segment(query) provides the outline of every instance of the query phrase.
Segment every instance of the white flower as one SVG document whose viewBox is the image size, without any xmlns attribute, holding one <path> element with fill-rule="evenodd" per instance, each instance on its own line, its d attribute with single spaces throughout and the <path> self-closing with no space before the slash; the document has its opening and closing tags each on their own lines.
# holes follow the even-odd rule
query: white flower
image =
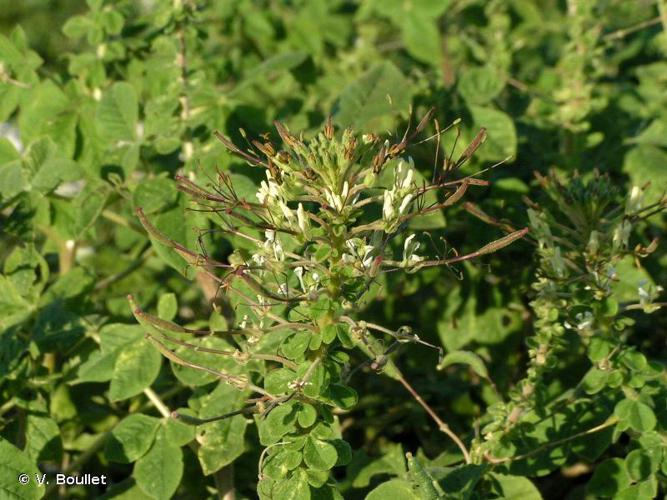
<svg viewBox="0 0 667 500">
<path fill-rule="evenodd" d="M 325 195 L 327 202 L 339 212 L 343 209 L 343 201 L 340 196 L 333 193 L 327 188 L 325 191 Z"/>
<path fill-rule="evenodd" d="M 306 290 L 305 285 L 303 279 L 304 272 L 304 268 L 300 266 L 295 268 L 294 267 L 294 272 L 296 275 L 299 281 L 301 288 L 305 293 Z"/>
<path fill-rule="evenodd" d="M 643 192 L 639 186 L 633 186 L 630 195 L 627 200 L 625 212 L 626 214 L 630 214 L 638 212 L 642 206 L 643 196 Z"/>
<path fill-rule="evenodd" d="M 396 169 L 395 174 L 395 185 L 398 189 L 405 190 L 410 188 L 411 186 L 414 175 L 414 170 L 412 167 L 413 162 L 411 158 L 409 158 L 409 164 L 406 164 L 402 159 L 399 163 Z"/>
<path fill-rule="evenodd" d="M 393 204 L 394 198 L 394 194 L 393 190 L 387 190 L 384 192 L 383 215 L 383 220 L 387 221 L 391 220 L 394 214 L 394 209 Z"/>
<path fill-rule="evenodd" d="M 294 215 L 292 211 L 286 204 L 286 203 L 281 200 L 279 202 L 279 206 L 283 214 L 290 224 L 294 219 Z"/>
<path fill-rule="evenodd" d="M 615 249 L 627 247 L 630 234 L 632 227 L 631 223 L 627 220 L 623 220 L 620 225 L 615 228 L 612 239 L 612 244 Z"/>
<path fill-rule="evenodd" d="M 266 260 L 264 256 L 258 253 L 256 253 L 252 255 L 251 260 L 257 264 L 258 266 L 262 266 L 265 264 Z"/>
<path fill-rule="evenodd" d="M 284 259 L 284 252 L 279 240 L 277 239 L 275 230 L 265 230 L 265 237 L 264 248 L 268 251 L 272 252 L 276 260 L 283 261 Z"/>
<path fill-rule="evenodd" d="M 402 201 L 400 206 L 399 209 L 399 214 L 403 214 L 408 206 L 412 199 L 412 194 L 407 194 Z"/>
<path fill-rule="evenodd" d="M 260 203 L 264 204 L 266 202 L 273 202 L 284 197 L 282 191 L 280 187 L 274 180 L 270 172 L 268 170 L 266 173 L 267 177 L 267 181 L 263 181 L 260 183 L 260 187 L 256 195 Z"/>
<path fill-rule="evenodd" d="M 373 260 L 373 256 L 371 254 L 374 249 L 373 245 L 366 245 L 366 239 L 354 238 L 345 242 L 350 252 L 349 254 L 344 254 L 342 258 L 345 263 L 352 263 L 357 262 L 360 260 L 364 268 L 368 268 L 371 264 Z"/>
<path fill-rule="evenodd" d="M 661 293 L 665 289 L 661 286 L 656 286 L 646 280 L 640 280 L 638 288 L 638 292 L 641 305 L 646 307 L 648 305 L 651 313 L 653 309 L 654 310 L 651 306 L 655 300 Z"/>
<path fill-rule="evenodd" d="M 411 234 L 405 241 L 404 244 L 402 266 L 406 267 L 414 265 L 423 260 L 423 257 L 419 256 L 415 254 L 420 246 L 420 242 L 413 241 L 415 237 L 415 234 Z"/>
<path fill-rule="evenodd" d="M 304 235 L 306 239 L 310 239 L 311 234 L 311 230 L 310 221 L 306 214 L 302 204 L 300 202 L 297 209 L 297 222 L 298 226 Z"/>
</svg>

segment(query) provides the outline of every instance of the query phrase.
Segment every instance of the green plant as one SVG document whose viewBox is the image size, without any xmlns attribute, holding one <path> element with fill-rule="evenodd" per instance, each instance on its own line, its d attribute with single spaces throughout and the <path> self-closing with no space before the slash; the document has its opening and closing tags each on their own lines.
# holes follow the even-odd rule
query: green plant
<svg viewBox="0 0 667 500">
<path fill-rule="evenodd" d="M 428 124 L 430 112 L 412 132 L 406 131 L 401 141 L 393 144 L 373 134 L 357 135 L 347 128 L 338 138 L 331 122 L 310 141 L 293 135 L 280 123 L 275 124 L 286 148 L 281 150 L 268 141 L 252 141 L 253 149 L 243 152 L 226 137 L 218 135 L 228 148 L 253 166 L 263 168 L 266 176 L 253 200 L 240 195 L 231 178 L 222 171 L 207 188 L 184 176 L 177 179 L 178 187 L 197 203 L 197 209 L 209 214 L 221 231 L 234 238 L 238 247 L 226 263 L 213 259 L 208 248 L 187 249 L 158 231 L 139 207 L 136 213 L 151 236 L 183 257 L 188 265 L 200 267 L 225 292 L 238 320 L 226 331 L 191 331 L 143 312 L 133 304 L 137 320 L 148 329 L 146 338 L 174 363 L 212 375 L 241 392 L 246 405 L 216 418 L 243 418 L 241 414 L 255 414 L 261 444 L 266 447 L 260 458 L 258 490 L 262 498 L 308 498 L 316 491 L 338 494 L 329 472 L 333 467 L 348 464 L 352 456 L 349 444 L 343 440 L 334 414 L 353 410 L 359 399 L 348 381 L 354 371 L 349 352 L 357 347 L 371 359 L 365 364 L 381 372 L 389 362 L 389 373 L 399 380 L 421 401 L 387 356 L 402 343 L 427 344 L 407 326 L 394 331 L 354 317 L 376 284 L 378 274 L 400 270 L 410 273 L 423 268 L 453 264 L 496 251 L 525 235 L 528 229 L 515 231 L 467 255 L 431 258 L 417 254 L 420 244 L 409 228 L 420 219 L 458 202 L 470 185 L 486 183 L 471 177 L 455 178 L 456 172 L 467 162 L 486 136 L 483 130 L 456 161 L 447 159 L 430 184 L 420 177 L 411 160 L 400 157 L 414 137 Z M 469 452 L 459 437 L 427 407 L 442 431 L 454 439 L 466 462 L 470 462 Z M 241 368 L 221 370 L 215 356 L 234 359 Z M 403 236 L 403 254 L 397 258 L 389 241 Z M 216 419 L 185 416 L 188 421 L 204 424 Z M 384 338 L 388 336 L 393 342 L 385 347 Z M 225 269 L 225 274 L 217 276 L 216 269 Z"/>
<path fill-rule="evenodd" d="M 543 204 L 532 204 L 528 211 L 532 233 L 538 245 L 539 265 L 534 289 L 537 297 L 530 303 L 535 313 L 535 334 L 527 339 L 529 359 L 526 375 L 510 393 L 510 400 L 490 407 L 491 421 L 482 428 L 482 436 L 472 448 L 477 460 L 498 464 L 510 463 L 509 471 L 538 471 L 562 462 L 573 452 L 589 459 L 597 458 L 625 432 L 629 437 L 625 461 L 615 458 L 603 462 L 588 487 L 590 494 L 620 498 L 652 498 L 658 491 L 657 474 L 661 466 L 663 442 L 656 429 L 656 412 L 662 411 L 660 401 L 665 398 L 664 369 L 659 363 L 651 362 L 629 342 L 634 322 L 633 312 L 655 313 L 661 306 L 653 302 L 663 288 L 642 280 L 638 285 L 639 303 L 622 303 L 628 294 L 617 286 L 618 277 L 633 259 L 644 258 L 657 249 L 657 240 L 631 247 L 630 239 L 636 226 L 651 216 L 665 209 L 665 199 L 645 205 L 643 189 L 635 186 L 622 203 L 618 202 L 618 192 L 605 176 L 596 173 L 587 182 L 577 175 L 566 186 L 554 175 L 537 178 L 548 197 Z M 553 386 L 553 372 L 580 365 L 583 357 L 588 359 L 589 369 L 571 386 Z"/>
<path fill-rule="evenodd" d="M 126 295 L 160 319 L 198 332 L 227 331 L 241 322 L 216 280 L 233 268 L 189 266 L 177 252 L 146 232 L 134 213 L 141 206 L 150 225 L 182 248 L 226 265 L 257 252 L 256 244 L 222 230 L 219 217 L 190 204 L 191 194 L 178 191 L 177 175 L 211 193 L 221 170 L 240 198 L 254 202 L 265 176 L 215 138 L 216 129 L 239 145 L 255 137 L 262 146 L 275 119 L 311 140 L 330 115 L 337 130 L 350 127 L 400 143 L 412 107 L 419 116 L 435 105 L 433 119 L 399 156 L 412 157 L 418 186 L 433 179 L 433 157 L 458 159 L 482 127 L 488 132 L 484 145 L 454 173 L 457 181 L 472 175 L 464 201 L 413 219 L 383 246 L 386 259 L 403 260 L 404 243 L 445 259 L 473 253 L 501 235 L 532 224 L 530 234 L 499 252 L 444 266 L 424 266 L 417 272 L 377 272 L 362 300 L 342 315 L 369 327 L 365 339 L 383 341 L 372 354 L 351 348 L 347 385 L 355 389 L 359 402 L 350 410 L 335 409 L 336 428 L 353 449 L 350 464 L 329 470 L 345 499 L 432 496 L 495 498 L 660 497 L 667 487 L 658 448 L 665 435 L 664 385 L 665 331 L 664 297 L 658 289 L 667 279 L 664 245 L 664 212 L 625 213 L 626 198 L 637 200 L 638 185 L 647 206 L 664 200 L 667 110 L 665 1 L 453 0 L 449 1 L 243 0 L 49 0 L 0 1 L 0 492 L 23 498 L 53 497 L 212 498 L 255 498 L 262 445 L 244 393 L 206 373 L 167 360 L 143 337 L 146 330 L 167 345 L 159 331 L 136 324 Z M 280 346 L 269 346 L 253 361 L 205 353 L 172 343 L 176 354 L 265 389 L 266 369 L 279 366 Z M 177 339 L 230 353 L 242 349 L 233 336 L 191 339 L 176 331 Z M 112 484 L 58 486 L 55 473 L 107 475 Z M 397 157 L 380 172 L 377 195 L 392 184 Z M 433 431 L 444 421 L 471 454 L 470 465 L 447 433 Z M 383 202 L 366 205 L 361 224 L 381 217 Z M 614 228 L 629 229 L 628 244 L 613 246 Z M 449 188 L 427 193 L 427 204 L 446 201 Z M 239 415 L 195 426 L 183 422 L 210 419 L 244 409 Z M 16 467 L 30 473 L 30 486 L 17 483 Z M 595 280 L 610 271 L 609 290 Z M 458 121 L 454 131 L 442 135 L 442 125 Z M 242 287 L 241 277 L 229 275 L 230 287 Z M 46 473 L 49 485 L 34 482 L 37 474 Z M 567 279 L 553 276 L 562 262 Z M 443 351 L 435 371 L 436 353 L 426 343 Z M 301 287 L 292 275 L 291 293 Z M 303 213 L 317 209 L 306 201 Z"/>
</svg>

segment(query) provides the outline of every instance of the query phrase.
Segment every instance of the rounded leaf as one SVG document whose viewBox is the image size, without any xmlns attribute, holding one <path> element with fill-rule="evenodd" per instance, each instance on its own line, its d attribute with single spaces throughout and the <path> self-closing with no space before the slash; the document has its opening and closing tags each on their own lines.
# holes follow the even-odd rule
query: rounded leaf
<svg viewBox="0 0 667 500">
<path fill-rule="evenodd" d="M 614 409 L 614 414 L 624 423 L 633 429 L 639 432 L 649 431 L 655 428 L 657 422 L 656 417 L 652 409 L 647 405 L 640 401 L 626 399 L 619 402 Z"/>
<path fill-rule="evenodd" d="M 335 446 L 328 442 L 309 437 L 304 447 L 303 454 L 306 465 L 311 469 L 318 471 L 325 471 L 329 470 L 335 466 L 338 459 L 338 454 Z"/>
</svg>

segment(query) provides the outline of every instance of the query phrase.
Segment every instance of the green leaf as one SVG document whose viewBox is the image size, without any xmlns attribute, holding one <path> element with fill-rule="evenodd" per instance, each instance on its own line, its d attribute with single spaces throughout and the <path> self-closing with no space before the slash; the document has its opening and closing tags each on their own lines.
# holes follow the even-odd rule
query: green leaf
<svg viewBox="0 0 667 500">
<path fill-rule="evenodd" d="M 438 331 L 443 344 L 448 351 L 456 351 L 473 341 L 483 344 L 496 344 L 500 343 L 519 327 L 520 323 L 506 308 L 494 307 L 489 307 L 479 311 L 478 306 L 478 301 L 474 293 L 461 305 L 460 292 L 456 291 L 448 296 L 451 298 L 442 318 L 438 323 Z"/>
<path fill-rule="evenodd" d="M 143 340 L 134 344 L 132 348 L 123 350 L 119 353 L 114 366 L 109 392 L 110 401 L 119 401 L 139 394 L 153 383 L 159 374 L 162 358 L 159 352 Z"/>
<path fill-rule="evenodd" d="M 587 394 L 596 394 L 606 387 L 610 375 L 610 371 L 603 370 L 593 367 L 586 374 L 582 380 L 582 386 Z"/>
<path fill-rule="evenodd" d="M 441 370 L 453 364 L 466 364 L 478 375 L 483 378 L 488 379 L 488 371 L 483 360 L 476 354 L 470 351 L 462 351 L 460 350 L 451 352 L 446 355 L 436 369 Z"/>
<path fill-rule="evenodd" d="M 77 382 L 98 382 L 111 380 L 109 396 L 114 401 L 131 397 L 139 393 L 152 384 L 159 372 L 162 359 L 160 353 L 144 340 L 143 327 L 136 325 L 110 324 L 104 326 L 100 331 L 101 351 L 92 354 L 88 360 L 79 367 L 78 378 Z"/>
<path fill-rule="evenodd" d="M 308 55 L 305 51 L 295 51 L 275 55 L 264 61 L 250 70 L 247 74 L 243 84 L 258 80 L 260 78 L 267 78 L 274 74 L 278 74 L 294 68 L 304 62 Z"/>
<path fill-rule="evenodd" d="M 389 499 L 396 500 L 422 500 L 413 489 L 410 483 L 401 479 L 393 479 L 381 484 L 372 490 L 365 498 L 365 500 L 385 500 Z"/>
<path fill-rule="evenodd" d="M 356 391 L 351 387 L 340 384 L 331 384 L 328 388 L 327 397 L 337 406 L 343 409 L 352 409 L 358 402 L 358 396 Z"/>
<path fill-rule="evenodd" d="M 176 202 L 178 193 L 172 180 L 162 177 L 158 177 L 142 181 L 133 193 L 133 203 L 136 208 L 141 207 L 146 214 L 154 213 Z"/>
<path fill-rule="evenodd" d="M 304 387 L 303 392 L 306 396 L 313 398 L 317 398 L 325 394 L 325 393 L 328 388 L 331 377 L 330 373 L 321 363 L 312 370 L 310 378 L 308 380 L 309 383 Z M 310 363 L 305 363 L 300 365 L 297 374 L 300 378 L 304 376 L 310 365 Z M 313 348 L 311 344 L 311 349 Z"/>
<path fill-rule="evenodd" d="M 595 470 L 592 477 L 586 487 L 588 493 L 604 497 L 612 497 L 630 484 L 631 480 L 624 466 L 624 460 L 617 458 L 609 459 L 601 463 Z"/>
<path fill-rule="evenodd" d="M 346 87 L 342 92 L 339 98 L 339 106 L 335 116 L 336 121 L 343 127 L 350 127 L 360 130 L 381 130 L 392 121 L 387 119 L 393 115 L 402 113 L 409 107 L 411 96 L 411 86 L 399 69 L 389 61 L 375 65 L 357 80 Z"/>
<path fill-rule="evenodd" d="M 617 404 L 614 410 L 614 414 L 620 419 L 620 421 L 638 432 L 644 432 L 649 431 L 655 428 L 657 422 L 656 417 L 651 407 L 640 401 L 628 399 L 624 399 Z"/>
<path fill-rule="evenodd" d="M 276 395 L 287 393 L 289 389 L 288 385 L 296 379 L 296 374 L 293 370 L 286 368 L 278 368 L 270 371 L 266 376 L 264 384 L 266 390 L 270 393 Z"/>
<path fill-rule="evenodd" d="M 20 155 L 16 149 L 15 145 L 6 137 L 0 137 L 0 165 L 3 165 L 12 161 L 20 159 Z"/>
<path fill-rule="evenodd" d="M 300 451 L 283 449 L 277 453 L 270 455 L 264 464 L 262 472 L 272 478 L 277 479 L 285 478 L 291 470 L 293 470 L 302 463 L 302 455 Z"/>
<path fill-rule="evenodd" d="M 299 408 L 297 417 L 299 425 L 303 428 L 307 428 L 313 425 L 317 417 L 317 410 L 311 405 L 307 403 L 302 403 Z"/>
<path fill-rule="evenodd" d="M 20 161 L 16 160 L 0 166 L 0 199 L 4 200 L 8 200 L 24 191 L 29 185 L 27 178 Z"/>
<path fill-rule="evenodd" d="M 94 283 L 94 278 L 87 269 L 80 267 L 75 267 L 65 273 L 61 274 L 55 282 L 41 298 L 40 303 L 46 304 L 58 299 L 67 299 L 75 297 L 87 291 L 91 290 Z"/>
<path fill-rule="evenodd" d="M 136 126 L 138 118 L 138 105 L 136 92 L 133 86 L 125 82 L 117 82 L 105 92 L 99 104 L 96 114 L 96 120 L 99 132 L 108 141 L 114 143 L 121 141 L 133 141 L 136 134 Z"/>
<path fill-rule="evenodd" d="M 101 24 L 104 28 L 107 33 L 111 35 L 118 35 L 121 31 L 124 23 L 124 19 L 121 13 L 115 10 L 105 10 L 100 13 L 100 18 Z"/>
<path fill-rule="evenodd" d="M 218 371 L 231 373 L 238 372 L 239 366 L 231 356 L 225 356 L 194 350 L 186 346 L 173 345 L 174 351 L 182 358 L 190 362 Z M 178 379 L 186 385 L 197 386 L 208 384 L 219 378 L 215 375 L 170 361 L 172 370 Z M 218 337 L 208 336 L 196 342 L 198 346 L 205 348 L 231 352 L 234 349 L 228 340 Z"/>
<path fill-rule="evenodd" d="M 438 67 L 441 63 L 442 55 L 441 47 L 442 43 L 439 31 L 435 19 L 424 13 L 416 9 L 412 9 L 407 11 L 401 22 L 401 33 L 403 41 L 408 52 L 419 61 Z"/>
<path fill-rule="evenodd" d="M 105 183 L 99 182 L 89 182 L 77 196 L 74 201 L 73 208 L 75 214 L 72 226 L 73 239 L 80 239 L 83 235 L 95 222 L 102 212 L 106 204 L 109 194 L 109 188 Z"/>
<path fill-rule="evenodd" d="M 510 116 L 503 112 L 492 108 L 472 105 L 470 109 L 474 121 L 475 129 L 483 128 L 487 128 L 487 138 L 485 142 L 474 155 L 481 161 L 501 161 L 508 157 L 515 157 L 517 148 L 517 138 L 514 123 Z"/>
<path fill-rule="evenodd" d="M 343 466 L 347 465 L 351 462 L 352 458 L 352 451 L 351 447 L 349 443 L 342 439 L 335 439 L 330 442 L 336 449 L 337 455 L 337 459 L 336 466 Z"/>
<path fill-rule="evenodd" d="M 654 459 L 648 452 L 642 449 L 637 449 L 630 452 L 625 458 L 625 466 L 628 473 L 633 481 L 642 481 L 648 478 L 652 473 L 656 471 L 659 465 L 659 461 Z"/>
<path fill-rule="evenodd" d="M 139 487 L 146 493 L 158 499 L 167 499 L 171 497 L 180 483 L 183 472 L 182 450 L 167 439 L 164 429 L 160 429 L 150 450 L 136 462 L 133 473 Z"/>
<path fill-rule="evenodd" d="M 527 478 L 519 476 L 506 475 L 502 474 L 490 473 L 490 475 L 497 484 L 496 488 L 500 496 L 496 498 L 510 500 L 518 499 L 525 500 L 542 500 L 542 496 L 534 484 Z"/>
<path fill-rule="evenodd" d="M 398 476 L 403 475 L 407 469 L 402 447 L 400 444 L 390 443 L 384 447 L 382 456 L 376 459 L 372 460 L 367 457 L 364 452 L 356 452 L 348 468 L 348 475 L 352 480 L 352 486 L 355 488 L 364 488 L 369 486 L 373 477 L 377 475 L 388 474 Z"/>
<path fill-rule="evenodd" d="M 135 325 L 113 324 L 108 324 L 100 331 L 101 351 L 94 352 L 83 364 L 79 366 L 77 382 L 101 382 L 110 380 L 113 374 L 113 369 L 119 353 L 126 349 L 130 349 L 138 342 L 143 340 L 143 332 L 141 327 Z"/>
<path fill-rule="evenodd" d="M 64 156 L 60 148 L 49 138 L 45 138 L 33 143 L 26 154 L 26 167 L 34 174 L 30 182 L 33 189 L 43 193 L 47 193 L 54 189 L 63 181 L 68 181 L 77 180 L 81 175 L 81 170 L 77 163 Z"/>
<path fill-rule="evenodd" d="M 182 446 L 187 444 L 194 440 L 196 434 L 195 432 L 196 428 L 192 425 L 181 422 L 173 418 L 166 419 L 165 428 L 166 435 L 170 442 L 178 446 Z"/>
<path fill-rule="evenodd" d="M 206 221 L 201 214 L 193 213 L 187 211 L 186 197 L 180 197 L 180 203 L 175 207 L 151 217 L 151 223 L 164 235 L 187 248 L 198 249 L 197 231 L 193 231 L 192 227 L 206 228 Z M 150 238 L 156 252 L 165 262 L 187 278 L 192 278 L 194 274 L 191 266 L 169 245 L 162 242 L 153 235 Z"/>
<path fill-rule="evenodd" d="M 160 424 L 160 419 L 142 414 L 130 414 L 118 424 L 113 429 L 110 437 L 105 446 L 105 455 L 109 460 L 122 463 L 129 463 L 134 462 L 143 456 L 148 451 L 152 444 Z"/>
<path fill-rule="evenodd" d="M 301 471 L 296 471 L 289 479 L 281 481 L 277 481 L 272 489 L 272 498 L 283 500 L 311 500 L 311 491 L 307 480 L 307 476 Z"/>
<path fill-rule="evenodd" d="M 283 436 L 296 430 L 296 421 L 297 411 L 294 404 L 284 403 L 271 411 L 268 416 L 262 419 L 255 417 L 258 425 L 260 440 L 261 444 L 267 446 L 280 440 Z"/>
<path fill-rule="evenodd" d="M 78 118 L 74 104 L 63 90 L 50 80 L 45 80 L 34 87 L 25 97 L 25 101 L 18 116 L 18 121 L 21 137 L 24 144 L 28 144 L 41 137 L 48 137 L 61 148 L 61 152 L 64 157 L 71 158 L 74 153 L 76 142 L 76 127 Z"/>
<path fill-rule="evenodd" d="M 176 315 L 178 310 L 178 306 L 176 296 L 174 293 L 168 293 L 160 296 L 158 303 L 158 315 L 161 319 L 168 320 L 173 320 Z"/>
<path fill-rule="evenodd" d="M 61 433 L 59 426 L 53 419 L 48 416 L 41 414 L 29 414 L 27 418 L 26 433 L 26 443 L 25 450 L 30 458 L 37 462 L 48 460 L 59 460 L 62 452 Z"/>
<path fill-rule="evenodd" d="M 485 105 L 495 98 L 502 90 L 504 86 L 504 82 L 493 68 L 489 66 L 471 68 L 461 72 L 461 76 L 458 82 L 458 91 L 469 105 Z"/>
<path fill-rule="evenodd" d="M 24 299 L 16 288 L 13 282 L 7 277 L 0 275 L 0 331 L 24 319 L 30 312 L 32 306 L 28 301 Z"/>
<path fill-rule="evenodd" d="M 6 498 L 11 499 L 31 500 L 41 498 L 45 492 L 45 488 L 44 483 L 40 485 L 36 479 L 42 478 L 42 474 L 37 467 L 34 461 L 24 452 L 15 447 L 4 438 L 0 437 L 0 490 Z M 26 474 L 29 481 L 27 484 L 21 484 L 18 479 L 20 474 Z"/>
<path fill-rule="evenodd" d="M 70 17 L 64 25 L 62 29 L 63 33 L 69 38 L 76 39 L 80 38 L 86 35 L 89 30 L 90 30 L 93 23 L 91 19 L 85 16 L 76 16 Z"/>
<path fill-rule="evenodd" d="M 463 464 L 449 469 L 444 477 L 440 482 L 444 491 L 449 494 L 454 498 L 471 498 L 470 495 L 483 476 L 487 469 L 487 466 L 474 464 Z"/>
<path fill-rule="evenodd" d="M 334 467 L 338 459 L 338 455 L 335 446 L 328 442 L 309 437 L 304 447 L 303 454 L 306 465 L 311 469 L 319 471 L 326 471 Z"/>
<path fill-rule="evenodd" d="M 614 496 L 614 500 L 652 500 L 657 498 L 658 490 L 657 482 L 655 477 L 651 477 L 649 480 L 634 484 L 622 490 L 616 495 Z"/>
<path fill-rule="evenodd" d="M 641 186 L 650 180 L 650 186 L 646 191 L 645 198 L 647 202 L 656 202 L 661 194 L 664 192 L 664 186 L 667 185 L 667 169 L 664 168 L 667 163 L 667 152 L 655 146 L 644 144 L 632 149 L 626 154 L 623 165 L 623 171 L 628 174 L 633 185 Z"/>
<path fill-rule="evenodd" d="M 607 357 L 614 347 L 614 343 L 607 339 L 598 338 L 598 337 L 592 338 L 588 347 L 588 354 L 589 358 L 592 362 L 597 363 Z"/>
<path fill-rule="evenodd" d="M 231 463 L 245 451 L 245 433 L 248 423 L 247 418 L 243 415 L 237 415 L 232 417 L 205 424 L 197 427 L 196 439 L 199 444 L 197 455 L 204 474 L 211 474 Z M 199 418 L 208 418 L 222 415 L 238 409 L 243 406 L 243 402 L 247 395 L 233 387 L 221 382 L 213 391 L 202 400 L 202 405 L 198 412 Z"/>
<path fill-rule="evenodd" d="M 302 358 L 307 349 L 311 339 L 312 334 L 308 331 L 297 331 L 285 340 L 281 346 L 281 350 L 283 354 L 290 359 L 294 360 Z"/>
</svg>

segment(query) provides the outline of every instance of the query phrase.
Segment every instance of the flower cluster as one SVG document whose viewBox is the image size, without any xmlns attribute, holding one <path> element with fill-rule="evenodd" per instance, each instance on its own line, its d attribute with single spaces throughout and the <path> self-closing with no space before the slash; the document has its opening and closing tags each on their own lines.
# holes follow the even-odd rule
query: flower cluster
<svg viewBox="0 0 667 500">
<path fill-rule="evenodd" d="M 449 260 L 419 255 L 418 235 L 408 232 L 409 220 L 456 203 L 471 184 L 485 184 L 478 180 L 452 178 L 453 172 L 441 175 L 435 185 L 422 182 L 412 159 L 400 157 L 407 147 L 407 132 L 402 141 L 392 144 L 370 133 L 358 139 L 350 129 L 337 136 L 331 122 L 309 142 L 292 134 L 281 124 L 275 125 L 285 147 L 280 150 L 268 142 L 251 141 L 255 149 L 243 152 L 224 136 L 217 136 L 226 146 L 253 167 L 265 169 L 266 175 L 252 200 L 240 198 L 229 176 L 220 171 L 217 185 L 205 188 L 186 178 L 179 178 L 179 187 L 205 209 L 220 216 L 220 228 L 237 248 L 225 262 L 216 261 L 205 252 L 193 252 L 164 237 L 140 212 L 142 223 L 158 240 L 174 247 L 176 251 L 219 283 L 237 317 L 236 325 L 227 332 L 239 347 L 236 359 L 264 361 L 263 368 L 242 378 L 220 372 L 220 377 L 237 387 L 260 395 L 251 399 L 259 429 L 260 441 L 268 448 L 260 468 L 260 491 L 273 491 L 297 474 L 308 474 L 310 486 L 321 487 L 330 480 L 328 471 L 337 463 L 345 463 L 349 448 L 337 434 L 331 410 L 347 410 L 356 404 L 356 394 L 344 377 L 354 347 L 373 358 L 370 366 L 379 371 L 389 362 L 383 340 L 374 338 L 374 334 L 393 337 L 394 342 L 427 344 L 407 327 L 394 331 L 352 319 L 351 315 L 380 273 L 401 269 L 411 273 L 425 266 L 447 265 L 498 250 L 524 235 L 526 230 L 517 231 L 468 255 L 457 255 Z M 171 361 L 211 373 L 210 369 L 176 353 L 168 343 L 173 340 L 167 333 L 153 342 Z M 286 470 L 273 467 L 288 447 L 295 456 L 294 466 Z M 309 446 L 328 456 L 326 462 L 310 463 L 310 455 L 300 448 Z M 422 120 L 413 136 L 422 130 L 428 120 Z M 427 192 L 433 201 L 428 207 L 424 201 Z M 464 162 L 478 145 L 467 150 Z M 252 384 L 255 379 L 262 380 L 262 386 Z M 153 322 L 162 329 L 166 322 Z"/>
</svg>

